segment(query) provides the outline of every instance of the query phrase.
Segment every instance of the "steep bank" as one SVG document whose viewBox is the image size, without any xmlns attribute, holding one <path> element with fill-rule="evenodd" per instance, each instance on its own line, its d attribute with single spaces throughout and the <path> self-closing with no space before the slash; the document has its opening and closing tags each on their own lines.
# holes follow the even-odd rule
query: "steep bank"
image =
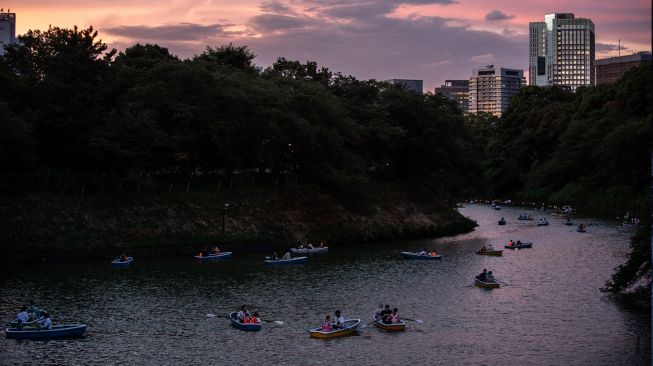
<svg viewBox="0 0 653 366">
<path fill-rule="evenodd" d="M 0 254 L 14 262 L 68 261 L 83 258 L 109 258 L 122 251 L 138 256 L 192 254 L 205 245 L 221 242 L 224 249 L 238 250 L 287 248 L 299 240 L 324 240 L 335 245 L 345 245 L 363 241 L 372 241 L 434 237 L 455 234 L 472 230 L 475 224 L 437 200 L 395 190 L 384 190 L 371 193 L 376 198 L 369 204 L 343 204 L 332 196 L 308 190 L 253 190 L 223 193 L 205 192 L 137 195 L 133 194 L 75 197 L 44 193 L 3 197 L 0 207 Z M 225 215 L 225 235 L 222 237 L 222 218 L 224 203 L 230 203 Z"/>
</svg>

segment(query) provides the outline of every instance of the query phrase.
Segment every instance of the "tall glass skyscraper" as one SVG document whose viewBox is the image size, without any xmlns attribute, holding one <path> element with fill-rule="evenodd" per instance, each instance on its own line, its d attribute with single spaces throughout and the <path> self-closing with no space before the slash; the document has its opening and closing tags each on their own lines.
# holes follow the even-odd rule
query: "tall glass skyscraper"
<svg viewBox="0 0 653 366">
<path fill-rule="evenodd" d="M 529 84 L 541 86 L 557 85 L 568 86 L 574 91 L 580 86 L 594 85 L 595 37 L 594 23 L 590 19 L 580 18 L 576 19 L 573 13 L 557 13 L 545 15 L 544 22 L 529 22 Z"/>
</svg>

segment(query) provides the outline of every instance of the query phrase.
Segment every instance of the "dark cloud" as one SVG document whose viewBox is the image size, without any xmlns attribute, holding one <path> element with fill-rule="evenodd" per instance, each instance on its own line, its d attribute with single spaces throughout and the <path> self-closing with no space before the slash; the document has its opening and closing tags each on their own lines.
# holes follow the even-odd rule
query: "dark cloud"
<svg viewBox="0 0 653 366">
<path fill-rule="evenodd" d="M 260 10 L 267 13 L 271 13 L 288 14 L 292 13 L 291 9 L 285 4 L 277 1 L 268 1 L 261 3 L 259 6 Z"/>
<path fill-rule="evenodd" d="M 601 53 L 608 53 L 612 51 L 616 51 L 620 48 L 618 44 L 612 44 L 602 43 L 596 42 L 595 47 L 596 52 Z M 621 50 L 625 51 L 630 49 L 622 45 L 621 46 Z"/>
<path fill-rule="evenodd" d="M 288 30 L 300 28 L 304 28 L 318 25 L 320 22 L 312 18 L 303 16 L 298 17 L 275 14 L 261 14 L 250 19 L 249 25 L 255 30 L 263 33 L 284 30 Z"/>
<path fill-rule="evenodd" d="M 227 28 L 231 24 L 213 24 L 205 25 L 189 23 L 181 23 L 176 24 L 157 26 L 122 26 L 103 28 L 103 31 L 109 34 L 130 38 L 137 42 L 141 40 L 159 40 L 182 41 L 190 41 L 199 40 L 220 35 L 224 36 L 235 35 L 239 33 L 225 31 L 226 26 Z"/>
<path fill-rule="evenodd" d="M 485 15 L 485 19 L 489 21 L 498 21 L 511 19 L 515 17 L 514 15 L 508 15 L 498 10 L 494 10 Z"/>
<path fill-rule="evenodd" d="M 401 1 L 387 0 L 347 0 L 349 1 L 337 0 L 326 1 L 318 0 L 309 0 L 302 2 L 307 6 L 305 10 L 330 17 L 349 19 L 353 18 L 358 19 L 362 18 L 367 19 L 374 18 L 391 13 L 401 5 L 432 5 L 436 4 L 443 5 L 450 5 L 458 2 L 455 0 L 405 0 Z"/>
</svg>

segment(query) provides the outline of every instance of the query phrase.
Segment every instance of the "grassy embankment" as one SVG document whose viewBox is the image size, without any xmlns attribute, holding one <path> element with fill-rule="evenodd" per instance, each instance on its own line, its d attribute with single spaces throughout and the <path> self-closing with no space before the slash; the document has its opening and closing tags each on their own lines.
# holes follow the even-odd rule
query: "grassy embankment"
<svg viewBox="0 0 653 366">
<path fill-rule="evenodd" d="M 230 250 L 288 248 L 298 240 L 323 240 L 336 245 L 352 244 L 356 242 L 423 238 L 451 235 L 472 230 L 475 224 L 436 199 L 395 189 L 371 189 L 366 203 L 342 201 L 308 188 L 289 190 L 252 190 L 219 193 L 202 191 L 167 194 L 139 194 L 68 196 L 51 193 L 43 193 L 3 196 L 0 205 L 0 252 L 3 258 L 10 258 L 12 262 L 67 261 L 84 258 L 109 258 L 123 251 L 135 256 L 176 255 L 189 255 L 206 246 L 220 241 L 222 248 Z M 222 237 L 222 211 L 225 202 L 231 204 L 225 216 L 226 235 Z"/>
</svg>

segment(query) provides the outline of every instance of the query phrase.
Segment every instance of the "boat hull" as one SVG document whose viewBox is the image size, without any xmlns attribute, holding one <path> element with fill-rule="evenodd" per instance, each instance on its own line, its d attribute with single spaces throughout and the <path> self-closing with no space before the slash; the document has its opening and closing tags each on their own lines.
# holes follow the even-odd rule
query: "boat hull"
<svg viewBox="0 0 653 366">
<path fill-rule="evenodd" d="M 111 266 L 117 268 L 126 268 L 130 266 L 133 261 L 133 257 L 129 257 L 128 256 L 127 261 L 122 262 L 124 261 L 115 260 L 111 262 Z"/>
<path fill-rule="evenodd" d="M 441 255 L 438 255 L 432 256 L 428 254 L 426 255 L 422 255 L 418 253 L 414 252 L 401 252 L 402 257 L 406 259 L 428 260 L 437 260 L 441 259 Z"/>
<path fill-rule="evenodd" d="M 232 252 L 224 252 L 217 255 L 198 256 L 194 256 L 195 259 L 202 261 L 221 260 L 230 258 L 232 254 Z"/>
<path fill-rule="evenodd" d="M 405 331 L 406 327 L 406 323 L 402 321 L 398 323 L 394 324 L 387 324 L 383 323 L 380 317 L 375 315 L 373 318 L 375 320 L 373 324 L 377 327 L 386 331 L 390 332 L 394 332 Z"/>
<path fill-rule="evenodd" d="M 503 251 L 501 250 L 496 250 L 492 251 L 477 251 L 476 253 L 480 255 L 497 256 L 502 256 Z"/>
<path fill-rule="evenodd" d="M 499 288 L 500 286 L 501 285 L 497 282 L 491 282 L 481 281 L 477 276 L 474 277 L 475 285 L 479 287 L 492 289 L 493 288 Z"/>
<path fill-rule="evenodd" d="M 19 330 L 16 328 L 5 328 L 5 334 L 7 339 L 45 339 L 64 338 L 81 337 L 84 333 L 86 329 L 86 325 L 82 324 L 76 324 L 74 325 L 60 325 L 54 326 L 49 330 L 41 330 L 35 329 L 23 330 Z"/>
<path fill-rule="evenodd" d="M 290 250 L 291 254 L 295 255 L 302 254 L 311 254 L 324 253 L 328 252 L 328 247 L 324 247 L 320 248 L 319 247 L 317 248 L 311 248 L 313 249 L 307 248 L 300 249 L 298 248 L 291 248 Z"/>
<path fill-rule="evenodd" d="M 230 316 L 230 322 L 232 327 L 245 331 L 260 331 L 262 327 L 261 324 L 248 324 L 240 323 L 237 318 L 237 312 L 231 312 L 229 318 Z"/>
<path fill-rule="evenodd" d="M 295 257 L 297 258 L 285 259 L 277 259 L 279 260 L 266 259 L 264 260 L 264 264 L 269 265 L 288 265 L 299 264 L 303 264 L 307 262 L 307 257 Z"/>
<path fill-rule="evenodd" d="M 310 337 L 315 338 L 321 339 L 325 339 L 341 337 L 351 335 L 356 333 L 359 325 L 361 321 L 360 319 L 349 319 L 344 322 L 345 328 L 337 330 L 328 332 L 324 332 L 321 330 L 321 326 L 313 329 L 309 330 Z"/>
</svg>

